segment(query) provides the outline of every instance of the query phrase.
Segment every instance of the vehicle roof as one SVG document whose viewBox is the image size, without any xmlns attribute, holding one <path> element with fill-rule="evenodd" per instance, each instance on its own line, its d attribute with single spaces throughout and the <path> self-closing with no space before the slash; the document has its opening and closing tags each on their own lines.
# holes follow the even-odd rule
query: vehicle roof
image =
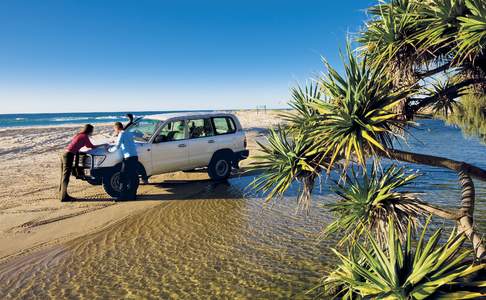
<svg viewBox="0 0 486 300">
<path fill-rule="evenodd" d="M 227 116 L 234 116 L 233 114 L 225 112 L 182 112 L 180 113 L 169 113 L 150 115 L 144 116 L 144 118 L 157 120 L 164 121 L 169 119 L 178 118 L 182 118 L 199 117 L 203 118 L 204 117 Z"/>
</svg>

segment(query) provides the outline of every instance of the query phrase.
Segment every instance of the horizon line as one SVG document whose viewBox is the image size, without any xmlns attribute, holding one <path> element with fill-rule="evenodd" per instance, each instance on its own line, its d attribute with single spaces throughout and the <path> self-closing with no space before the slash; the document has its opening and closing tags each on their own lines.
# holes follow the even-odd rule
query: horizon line
<svg viewBox="0 0 486 300">
<path fill-rule="evenodd" d="M 94 113 L 134 113 L 157 112 L 187 112 L 210 111 L 236 111 L 255 110 L 259 109 L 276 110 L 281 110 L 292 109 L 289 107 L 263 107 L 263 104 L 262 107 L 247 108 L 215 109 L 178 109 L 156 110 L 131 110 L 109 111 L 76 111 L 54 112 L 20 112 L 4 113 L 0 113 L 0 115 L 17 115 L 24 114 L 22 115 L 44 114 L 76 114 L 87 113 L 85 114 Z"/>
</svg>

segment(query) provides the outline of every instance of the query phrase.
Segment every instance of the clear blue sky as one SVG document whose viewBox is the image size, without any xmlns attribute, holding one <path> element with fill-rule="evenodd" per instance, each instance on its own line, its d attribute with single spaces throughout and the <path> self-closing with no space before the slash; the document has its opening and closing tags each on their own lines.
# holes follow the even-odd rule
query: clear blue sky
<svg viewBox="0 0 486 300">
<path fill-rule="evenodd" d="M 284 107 L 289 95 L 288 89 L 297 82 L 302 82 L 322 69 L 320 57 L 324 56 L 333 63 L 339 63 L 338 49 L 343 46 L 347 32 L 356 32 L 366 18 L 364 10 L 372 1 L 343 0 L 339 1 L 227 1 L 156 1 L 136 0 L 130 1 L 78 0 L 55 1 L 47 0 L 2 0 L 0 4 L 0 87 L 1 113 L 32 112 L 115 111 L 136 110 L 253 108 L 265 104 L 269 107 Z"/>
</svg>

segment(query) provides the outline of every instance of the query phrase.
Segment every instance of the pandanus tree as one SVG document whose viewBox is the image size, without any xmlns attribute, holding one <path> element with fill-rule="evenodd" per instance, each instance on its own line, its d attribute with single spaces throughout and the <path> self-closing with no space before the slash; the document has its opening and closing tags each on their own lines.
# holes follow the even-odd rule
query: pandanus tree
<svg viewBox="0 0 486 300">
<path fill-rule="evenodd" d="M 393 226 L 387 226 L 387 251 L 383 250 L 373 235 L 368 235 L 369 246 L 358 242 L 350 247 L 348 256 L 342 254 L 338 251 L 333 249 L 340 262 L 336 269 L 329 274 L 321 283 L 309 292 L 328 298 L 354 299 L 386 299 L 395 300 L 418 299 L 479 299 L 486 295 L 480 291 L 485 284 L 477 275 L 485 266 L 484 264 L 472 265 L 463 263 L 464 259 L 469 256 L 471 251 L 461 248 L 467 238 L 462 234 L 457 235 L 455 231 L 451 232 L 449 238 L 441 242 L 442 229 L 438 229 L 427 238 L 427 230 L 429 218 L 422 231 L 419 238 L 414 237 L 411 225 L 406 230 L 406 235 L 403 240 L 399 239 Z"/>
<path fill-rule="evenodd" d="M 326 64 L 327 74 L 318 80 L 321 91 L 315 98 L 303 89 L 297 89 L 291 102 L 292 107 L 308 107 L 304 114 L 304 109 L 294 109 L 286 119 L 289 127 L 272 132 L 266 145 L 261 145 L 261 154 L 254 166 L 264 170 L 263 175 L 256 179 L 254 185 L 256 189 L 267 193 L 269 198 L 280 196 L 296 181 L 300 182 L 301 192 L 298 202 L 309 208 L 314 180 L 320 176 L 334 171 L 340 174 L 344 183 L 354 181 L 345 179 L 351 165 L 360 165 L 363 172 L 367 172 L 366 164 L 370 159 L 377 162 L 372 169 L 376 169 L 381 158 L 445 168 L 457 172 L 462 191 L 458 210 L 453 211 L 433 206 L 422 201 L 415 203 L 417 209 L 457 222 L 461 232 L 465 232 L 473 243 L 477 259 L 482 257 L 486 254 L 480 236 L 474 229 L 473 221 L 475 194 L 472 176 L 481 180 L 486 180 L 486 171 L 473 165 L 441 157 L 404 151 L 396 149 L 395 145 L 405 138 L 409 122 L 400 116 L 395 110 L 398 105 L 411 94 L 410 89 L 397 89 L 388 77 L 384 68 L 373 69 L 367 63 L 366 58 L 359 60 L 348 47 L 344 70 L 346 75 L 342 76 L 331 66 Z M 372 180 L 379 181 L 378 176 L 372 175 Z M 400 171 L 392 177 L 399 176 Z"/>
<path fill-rule="evenodd" d="M 358 34 L 356 39 L 360 44 L 358 50 L 369 58 L 370 63 L 373 67 L 384 65 L 387 73 L 397 87 L 406 87 L 410 89 L 422 89 L 430 79 L 438 77 L 447 79 L 447 84 L 442 85 L 440 90 L 424 97 L 408 97 L 401 103 L 399 112 L 409 118 L 422 109 L 435 106 L 446 99 L 452 101 L 460 96 L 464 89 L 474 92 L 486 93 L 486 2 L 478 0 L 393 0 L 389 2 L 383 2 L 368 9 L 372 19 L 367 22 L 365 28 Z M 452 106 L 446 105 L 440 105 L 447 110 Z"/>
<path fill-rule="evenodd" d="M 272 131 L 266 144 L 261 144 L 261 154 L 254 166 L 265 171 L 254 181 L 254 187 L 268 195 L 268 199 L 280 196 L 296 182 L 300 188 L 299 203 L 304 208 L 309 207 L 316 178 L 335 172 L 339 178 L 335 186 L 341 199 L 329 206 L 338 219 L 326 229 L 325 233 L 337 232 L 340 227 L 351 242 L 367 240 L 367 232 L 373 232 L 374 239 L 383 247 L 387 247 L 386 227 L 393 226 L 401 242 L 405 240 L 409 224 L 416 229 L 418 219 L 430 214 L 456 222 L 459 234 L 467 237 L 471 242 L 475 259 L 482 260 L 486 255 L 486 250 L 473 222 L 475 197 L 473 178 L 486 182 L 486 170 L 461 161 L 430 155 L 403 151 L 397 147 L 406 137 L 413 118 L 424 109 L 439 110 L 446 114 L 450 113 L 461 96 L 479 97 L 486 95 L 486 2 L 478 0 L 393 0 L 389 2 L 381 2 L 368 10 L 371 18 L 356 39 L 358 46 L 355 51 L 348 45 L 345 54 L 343 75 L 325 61 L 326 72 L 307 87 L 293 89 L 290 104 L 293 110 L 284 116 L 286 126 Z M 405 170 L 394 167 L 383 170 L 380 163 L 384 159 L 448 169 L 457 173 L 461 194 L 456 210 L 436 207 L 398 189 L 415 178 L 403 174 Z"/>
</svg>

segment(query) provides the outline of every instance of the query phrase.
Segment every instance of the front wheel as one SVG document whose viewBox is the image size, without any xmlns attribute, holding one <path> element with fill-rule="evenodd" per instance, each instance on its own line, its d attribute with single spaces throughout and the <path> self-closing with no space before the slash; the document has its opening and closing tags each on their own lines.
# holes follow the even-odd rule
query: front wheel
<svg viewBox="0 0 486 300">
<path fill-rule="evenodd" d="M 102 182 L 105 192 L 109 195 L 114 198 L 119 198 L 121 195 L 121 193 L 120 170 L 114 170 L 107 173 L 103 178 Z M 129 185 L 129 189 L 131 189 L 126 192 L 129 194 L 135 194 L 139 186 L 139 179 L 137 174 L 137 177 L 133 179 L 135 181 Z"/>
<path fill-rule="evenodd" d="M 211 161 L 208 167 L 208 173 L 209 177 L 213 180 L 219 181 L 224 180 L 230 177 L 231 173 L 231 162 L 226 155 L 216 155 Z"/>
<path fill-rule="evenodd" d="M 116 198 L 120 197 L 121 193 L 120 186 L 121 188 L 120 181 L 120 171 L 118 170 L 116 171 L 110 172 L 103 177 L 103 187 L 106 193 L 111 196 L 111 197 Z"/>
</svg>

